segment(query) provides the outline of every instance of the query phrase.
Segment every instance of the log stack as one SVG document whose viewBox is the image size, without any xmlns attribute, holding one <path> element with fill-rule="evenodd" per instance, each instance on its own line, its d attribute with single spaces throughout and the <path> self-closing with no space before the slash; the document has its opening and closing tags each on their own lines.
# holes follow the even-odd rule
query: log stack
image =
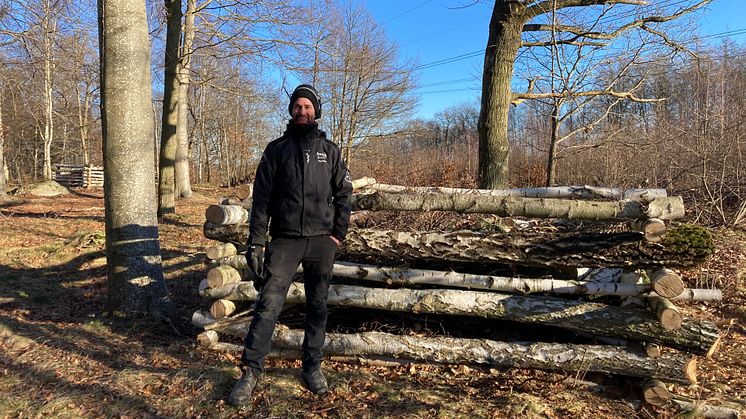
<svg viewBox="0 0 746 419">
<path fill-rule="evenodd" d="M 687 288 L 675 269 L 696 266 L 713 253 L 712 239 L 703 227 L 673 224 L 685 214 L 681 197 L 668 197 L 665 190 L 623 190 L 585 186 L 499 190 L 470 190 L 450 188 L 418 188 L 380 184 L 368 178 L 354 182 L 353 217 L 377 211 L 443 211 L 460 214 L 486 214 L 490 217 L 520 217 L 513 228 L 487 228 L 451 231 L 384 230 L 352 225 L 338 256 L 328 302 L 330 307 L 348 307 L 413 316 L 451 316 L 512 325 L 559 330 L 576 338 L 554 341 L 499 341 L 490 337 L 416 336 L 376 331 L 357 333 L 329 333 L 324 354 L 334 357 L 401 362 L 427 362 L 473 364 L 569 371 L 592 371 L 640 378 L 652 401 L 666 394 L 665 383 L 689 384 L 697 382 L 697 356 L 710 356 L 717 348 L 720 333 L 712 322 L 684 317 L 675 304 L 721 300 L 720 290 Z M 198 339 L 201 344 L 220 350 L 240 350 L 239 346 L 218 341 L 220 336 L 244 338 L 251 318 L 251 304 L 258 296 L 243 253 L 248 235 L 248 208 L 224 201 L 207 209 L 204 235 L 218 242 L 206 251 L 212 267 L 198 289 L 211 306 L 194 312 L 193 324 L 206 330 Z M 276 356 L 299 356 L 303 331 L 279 327 L 272 339 Z M 288 293 L 287 305 L 301 304 L 305 301 L 301 268 Z M 532 227 L 532 220 L 564 220 Z M 527 277 L 525 273 L 538 271 L 542 277 Z"/>
</svg>

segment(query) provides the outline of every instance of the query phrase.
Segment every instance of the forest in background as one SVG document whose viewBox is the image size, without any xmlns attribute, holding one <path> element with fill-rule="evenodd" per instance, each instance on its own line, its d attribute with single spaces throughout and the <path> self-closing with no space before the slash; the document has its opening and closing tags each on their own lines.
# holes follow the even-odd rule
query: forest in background
<svg viewBox="0 0 746 419">
<path fill-rule="evenodd" d="M 286 98 L 298 80 L 316 84 L 324 99 L 323 127 L 343 149 L 354 177 L 371 176 L 381 181 L 403 184 L 472 187 L 477 186 L 479 99 L 447 107 L 430 119 L 415 118 L 418 63 L 400 60 L 396 46 L 362 4 L 328 1 L 305 7 L 290 1 L 258 2 L 189 1 L 185 16 L 192 14 L 194 21 L 186 68 L 188 72 L 185 154 L 191 182 L 232 185 L 250 182 L 260 153 L 266 143 L 280 134 L 286 119 Z M 746 220 L 744 76 L 746 69 L 744 46 L 724 38 L 716 43 L 691 38 L 686 51 L 646 59 L 622 70 L 624 54 L 616 52 L 588 68 L 574 82 L 588 86 L 614 85 L 633 89 L 638 97 L 666 98 L 655 102 L 620 101 L 606 96 L 587 103 L 571 97 L 568 114 L 560 116 L 560 141 L 554 155 L 553 184 L 582 184 L 624 187 L 659 187 L 684 196 L 692 219 L 703 224 L 737 226 Z M 95 4 L 65 0 L 23 1 L 7 0 L 0 3 L 0 75 L 2 144 L 9 187 L 50 178 L 53 164 L 102 165 L 97 26 Z M 524 101 L 511 108 L 509 130 L 510 152 L 510 187 L 546 185 L 555 100 Z M 161 139 L 165 53 L 168 15 L 163 2 L 148 2 L 152 54 L 154 132 Z M 185 26 L 179 45 L 183 49 L 188 33 Z M 516 67 L 516 78 L 532 71 Z"/>
</svg>

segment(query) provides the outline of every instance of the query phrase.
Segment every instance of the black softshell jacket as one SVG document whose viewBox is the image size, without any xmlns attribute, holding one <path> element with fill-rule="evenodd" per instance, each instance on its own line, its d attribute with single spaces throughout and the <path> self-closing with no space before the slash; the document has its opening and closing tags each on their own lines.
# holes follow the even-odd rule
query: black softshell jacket
<svg viewBox="0 0 746 419">
<path fill-rule="evenodd" d="M 326 138 L 326 134 L 315 126 L 305 131 L 291 122 L 283 136 L 269 143 L 258 165 L 254 184 L 250 226 L 249 244 L 265 245 L 268 227 L 270 237 L 308 237 L 326 235 L 333 235 L 341 241 L 345 238 L 349 224 L 352 186 L 349 174 L 337 145 Z"/>
</svg>

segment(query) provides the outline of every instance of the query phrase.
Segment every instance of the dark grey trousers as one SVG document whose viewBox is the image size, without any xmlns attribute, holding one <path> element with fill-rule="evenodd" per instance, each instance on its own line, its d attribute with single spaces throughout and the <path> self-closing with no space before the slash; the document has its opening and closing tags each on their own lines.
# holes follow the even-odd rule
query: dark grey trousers
<svg viewBox="0 0 746 419">
<path fill-rule="evenodd" d="M 336 248 L 335 243 L 328 235 L 302 238 L 277 238 L 268 243 L 265 256 L 266 270 L 266 279 L 256 304 L 254 316 L 247 334 L 241 363 L 259 374 L 263 370 L 265 357 L 271 348 L 271 339 L 277 320 L 285 301 L 288 290 L 298 266 L 302 264 L 304 272 L 304 284 L 306 299 L 305 333 L 302 348 L 302 360 L 303 370 L 308 372 L 320 366 L 322 357 L 322 349 L 325 339 L 325 329 L 328 315 L 327 300 Z"/>
</svg>

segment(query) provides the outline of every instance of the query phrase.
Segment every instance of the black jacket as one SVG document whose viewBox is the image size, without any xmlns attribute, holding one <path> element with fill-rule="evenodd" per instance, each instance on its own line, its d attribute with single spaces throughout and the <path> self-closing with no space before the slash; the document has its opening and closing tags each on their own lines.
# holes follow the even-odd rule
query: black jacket
<svg viewBox="0 0 746 419">
<path fill-rule="evenodd" d="M 349 223 L 352 186 L 349 174 L 338 147 L 315 125 L 296 125 L 291 121 L 282 137 L 270 142 L 267 146 L 258 165 L 254 183 L 250 227 L 249 244 L 264 245 L 267 239 L 267 228 L 271 237 L 307 237 L 325 235 L 333 235 L 341 241 L 345 238 Z"/>
</svg>

